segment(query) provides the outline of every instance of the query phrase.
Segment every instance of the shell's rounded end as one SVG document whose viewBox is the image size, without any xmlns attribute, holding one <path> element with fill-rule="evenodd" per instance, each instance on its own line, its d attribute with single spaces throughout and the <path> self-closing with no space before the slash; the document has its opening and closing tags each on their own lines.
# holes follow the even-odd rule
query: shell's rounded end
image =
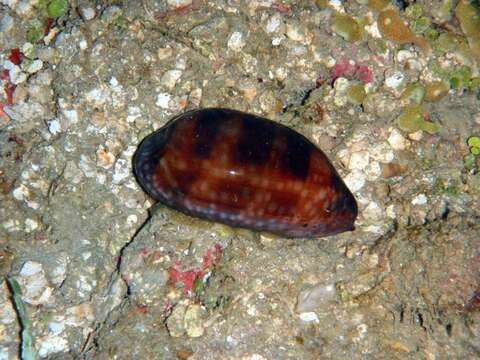
<svg viewBox="0 0 480 360">
<path fill-rule="evenodd" d="M 161 158 L 162 152 L 166 142 L 167 137 L 164 130 L 160 129 L 144 138 L 133 155 L 132 160 L 132 169 L 137 182 L 146 193 L 154 199 L 159 200 L 157 192 L 152 181 L 152 177 L 156 169 L 158 163 Z"/>
</svg>

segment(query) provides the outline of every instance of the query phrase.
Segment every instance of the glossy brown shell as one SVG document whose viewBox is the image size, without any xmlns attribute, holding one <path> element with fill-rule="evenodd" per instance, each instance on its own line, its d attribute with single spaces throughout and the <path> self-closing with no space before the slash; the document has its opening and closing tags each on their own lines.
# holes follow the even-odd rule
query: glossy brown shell
<svg viewBox="0 0 480 360">
<path fill-rule="evenodd" d="M 232 110 L 212 108 L 187 112 L 176 117 L 163 127 L 146 137 L 139 146 L 133 158 L 133 167 L 138 183 L 152 198 L 187 214 L 236 226 L 267 231 L 290 237 L 315 237 L 330 235 L 353 229 L 357 213 L 356 201 L 326 156 L 305 137 L 289 128 L 264 118 Z"/>
</svg>

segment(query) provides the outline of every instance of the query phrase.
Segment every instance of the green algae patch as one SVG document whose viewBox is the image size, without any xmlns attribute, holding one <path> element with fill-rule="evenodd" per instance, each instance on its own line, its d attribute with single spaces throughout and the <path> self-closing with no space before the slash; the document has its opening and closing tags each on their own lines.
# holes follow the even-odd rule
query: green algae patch
<svg viewBox="0 0 480 360">
<path fill-rule="evenodd" d="M 439 179 L 435 179 L 432 188 L 432 193 L 436 195 L 458 196 L 459 192 L 458 185 L 454 180 L 447 181 L 443 181 Z"/>
<path fill-rule="evenodd" d="M 468 88 L 468 86 L 472 77 L 472 73 L 471 69 L 467 66 L 462 66 L 455 68 L 450 74 L 450 86 L 451 88 L 456 90 L 461 89 Z"/>
<path fill-rule="evenodd" d="M 416 34 L 405 24 L 397 11 L 392 9 L 388 9 L 380 12 L 378 19 L 378 28 L 380 32 L 385 39 L 393 41 L 399 44 L 405 44 L 412 43 L 420 47 L 423 51 L 428 53 L 430 51 L 430 47 L 427 41 L 422 37 Z"/>
<path fill-rule="evenodd" d="M 453 4 L 453 0 L 442 0 L 440 6 L 433 9 L 432 10 L 432 15 L 436 18 L 442 22 L 448 22 L 451 20 L 452 16 Z"/>
<path fill-rule="evenodd" d="M 478 161 L 480 153 L 480 137 L 478 136 L 472 136 L 467 139 L 467 144 L 469 148 L 470 153 L 465 156 L 464 157 L 464 161 L 465 167 L 469 170 L 477 170 L 478 166 Z"/>
<path fill-rule="evenodd" d="M 468 89 L 473 92 L 478 91 L 480 90 L 480 77 L 473 77 L 475 78 L 471 78 L 468 85 Z"/>
<path fill-rule="evenodd" d="M 401 96 L 401 100 L 413 105 L 414 104 L 418 105 L 422 103 L 424 99 L 426 91 L 424 86 L 419 83 L 412 83 L 414 84 L 409 84 L 404 91 Z"/>
<path fill-rule="evenodd" d="M 326 9 L 328 6 L 328 0 L 316 0 L 315 2 L 318 8 L 319 7 L 321 9 Z"/>
<path fill-rule="evenodd" d="M 428 41 L 433 42 L 438 39 L 438 38 L 440 35 L 440 33 L 435 29 L 430 27 L 423 34 Z"/>
<path fill-rule="evenodd" d="M 480 137 L 476 136 L 471 136 L 467 141 L 470 151 L 470 153 L 476 156 L 480 155 Z"/>
<path fill-rule="evenodd" d="M 422 7 L 419 3 L 415 3 L 413 4 L 408 6 L 405 10 L 405 16 L 408 18 L 413 19 L 417 19 L 421 17 L 423 13 L 423 11 Z"/>
<path fill-rule="evenodd" d="M 425 84 L 425 95 L 424 100 L 428 102 L 435 102 L 441 99 L 446 95 L 447 95 L 449 90 L 449 86 L 443 81 L 434 81 Z"/>
<path fill-rule="evenodd" d="M 358 22 L 352 17 L 348 15 L 342 14 L 337 12 L 334 16 L 332 27 L 332 30 L 346 41 L 354 43 L 362 39 L 363 35 L 362 29 Z"/>
<path fill-rule="evenodd" d="M 388 0 L 368 0 L 368 7 L 372 10 L 379 12 L 383 10 L 389 6 L 391 2 Z"/>
<path fill-rule="evenodd" d="M 362 104 L 366 96 L 365 86 L 361 83 L 355 83 L 357 84 L 352 84 L 349 88 L 347 92 L 347 98 L 349 102 L 355 105 L 359 105 Z"/>
<path fill-rule="evenodd" d="M 69 7 L 68 0 L 53 0 L 48 3 L 47 8 L 47 13 L 49 17 L 53 18 L 57 18 L 62 16 L 65 15 L 65 14 Z"/>
<path fill-rule="evenodd" d="M 469 170 L 475 170 L 476 168 L 476 156 L 470 153 L 463 157 L 464 164 L 468 171 Z"/>
<path fill-rule="evenodd" d="M 417 34 L 424 34 L 431 26 L 431 20 L 428 18 L 423 16 L 419 18 L 412 21 L 412 31 Z"/>
<path fill-rule="evenodd" d="M 34 22 L 33 20 L 31 27 L 28 28 L 26 33 L 26 37 L 27 41 L 33 44 L 37 43 L 38 41 L 42 39 L 44 35 L 44 31 L 43 26 L 40 21 L 36 20 Z"/>
<path fill-rule="evenodd" d="M 460 0 L 457 5 L 455 9 L 455 14 L 460 24 L 461 29 L 467 38 L 471 50 L 474 56 L 478 59 L 480 59 L 480 7 L 472 1 L 466 0 Z"/>
<path fill-rule="evenodd" d="M 458 91 L 468 90 L 474 92 L 478 91 L 480 84 L 480 79 L 478 76 L 474 76 L 475 72 L 475 66 L 459 65 L 461 66 L 452 66 L 444 68 L 436 61 L 431 61 L 428 66 L 432 73 L 437 77 L 441 79 L 440 81 L 436 81 L 426 85 L 427 94 L 426 95 L 426 101 L 436 101 L 446 95 L 450 89 Z"/>
<path fill-rule="evenodd" d="M 397 119 L 397 123 L 400 128 L 405 131 L 410 132 L 415 132 L 419 130 L 425 131 L 431 134 L 435 134 L 440 130 L 437 124 L 425 120 L 423 112 L 422 107 L 417 105 L 407 106 L 400 115 Z"/>
<path fill-rule="evenodd" d="M 460 23 L 461 28 L 464 33 L 467 37 L 480 38 L 480 8 L 475 6 L 472 1 L 464 0 L 460 0 L 455 10 L 456 16 Z"/>
<path fill-rule="evenodd" d="M 460 47 L 462 43 L 465 43 L 465 40 L 461 36 L 450 33 L 445 33 L 445 32 L 440 34 L 434 44 L 435 48 L 441 52 L 455 51 L 456 50 Z"/>
</svg>

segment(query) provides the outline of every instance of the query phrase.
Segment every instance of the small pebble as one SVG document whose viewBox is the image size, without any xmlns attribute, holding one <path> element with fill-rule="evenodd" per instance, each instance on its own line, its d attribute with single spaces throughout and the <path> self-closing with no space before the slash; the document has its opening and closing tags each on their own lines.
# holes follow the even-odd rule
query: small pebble
<svg viewBox="0 0 480 360">
<path fill-rule="evenodd" d="M 423 136 L 423 132 L 424 131 L 421 130 L 408 134 L 409 139 L 416 141 L 418 141 L 422 140 Z"/>
<path fill-rule="evenodd" d="M 405 76 L 400 72 L 395 72 L 389 76 L 385 79 L 385 84 L 388 88 L 395 89 L 399 88 L 402 84 L 405 78 Z"/>
<path fill-rule="evenodd" d="M 43 267 L 41 263 L 33 261 L 26 261 L 22 267 L 20 271 L 19 275 L 23 277 L 30 276 L 34 275 L 42 271 L 43 271 Z"/>
<path fill-rule="evenodd" d="M 245 46 L 245 42 L 243 38 L 243 34 L 240 32 L 236 31 L 234 32 L 233 32 L 228 40 L 227 45 L 230 49 L 237 52 L 243 50 L 241 49 Z"/>
<path fill-rule="evenodd" d="M 368 165 L 370 161 L 370 154 L 365 150 L 363 151 L 354 152 L 351 156 L 348 166 L 349 170 L 364 170 Z"/>
<path fill-rule="evenodd" d="M 0 20 L 0 32 L 2 32 L 6 33 L 12 29 L 14 24 L 13 18 L 10 16 L 5 14 Z"/>
<path fill-rule="evenodd" d="M 35 221 L 35 220 L 28 218 L 25 221 L 25 230 L 28 234 L 29 233 L 36 230 L 38 227 L 38 222 Z"/>
<path fill-rule="evenodd" d="M 352 192 L 356 192 L 360 190 L 365 185 L 366 181 L 366 177 L 364 173 L 360 171 L 356 170 L 348 174 L 344 179 L 345 182 L 347 186 Z"/>
<path fill-rule="evenodd" d="M 191 91 L 188 97 L 188 99 L 190 102 L 194 107 L 198 107 L 200 105 L 203 93 L 202 89 L 200 88 L 196 88 Z"/>
<path fill-rule="evenodd" d="M 92 5 L 85 1 L 81 1 L 78 6 L 78 10 L 80 14 L 81 17 L 86 21 L 92 20 L 96 15 L 96 13 L 95 9 Z"/>
<path fill-rule="evenodd" d="M 367 25 L 364 27 L 366 32 L 373 38 L 378 39 L 382 38 L 382 36 L 378 28 L 378 24 L 376 21 L 371 24 L 372 25 Z"/>
<path fill-rule="evenodd" d="M 167 320 L 166 323 L 167 328 L 171 337 L 180 337 L 185 334 L 185 330 L 184 319 L 187 307 L 182 303 L 176 305 Z"/>
<path fill-rule="evenodd" d="M 329 0 L 328 2 L 329 6 L 336 10 L 337 11 L 341 13 L 345 13 L 345 8 L 344 10 L 343 4 L 341 0 Z"/>
<path fill-rule="evenodd" d="M 400 164 L 391 162 L 393 163 L 391 163 L 381 164 L 381 176 L 385 178 L 389 178 L 401 175 L 404 171 L 404 169 Z"/>
<path fill-rule="evenodd" d="M 420 194 L 418 195 L 410 202 L 414 205 L 423 205 L 427 203 L 427 198 L 425 194 Z"/>
<path fill-rule="evenodd" d="M 274 14 L 269 20 L 266 26 L 266 30 L 268 33 L 272 33 L 275 32 L 280 29 L 281 24 L 282 22 L 282 18 L 280 14 Z"/>
<path fill-rule="evenodd" d="M 22 71 L 20 67 L 15 65 L 15 66 L 12 67 L 9 72 L 10 81 L 11 83 L 16 85 L 25 82 L 27 79 L 27 75 Z"/>
<path fill-rule="evenodd" d="M 95 176 L 96 175 L 96 171 L 94 162 L 85 155 L 83 154 L 81 155 L 80 156 L 80 160 L 78 165 L 81 170 L 87 178 L 91 178 Z"/>
<path fill-rule="evenodd" d="M 114 162 L 115 162 L 115 156 L 104 147 L 100 146 L 97 151 L 96 153 L 97 159 L 97 165 L 105 169 L 108 169 L 112 167 Z"/>
<path fill-rule="evenodd" d="M 414 54 L 410 51 L 406 50 L 399 50 L 397 54 L 397 60 L 400 64 L 401 63 L 407 60 L 414 58 Z"/>
<path fill-rule="evenodd" d="M 114 88 L 115 88 L 119 86 L 119 84 L 118 80 L 114 77 L 112 77 L 109 81 L 109 85 Z"/>
<path fill-rule="evenodd" d="M 36 73 L 37 72 L 42 69 L 43 65 L 43 61 L 39 59 L 37 59 L 30 62 L 29 61 L 25 67 L 24 65 L 24 70 L 29 73 L 32 74 Z"/>
<path fill-rule="evenodd" d="M 136 119 L 140 118 L 142 114 L 141 109 L 137 106 L 130 106 L 127 111 L 128 115 L 127 114 L 126 121 L 127 123 L 131 123 L 135 122 Z"/>
<path fill-rule="evenodd" d="M 372 201 L 367 206 L 363 211 L 364 217 L 369 220 L 377 222 L 382 219 L 383 215 L 383 211 L 377 203 Z"/>
<path fill-rule="evenodd" d="M 30 195 L 30 191 L 29 190 L 25 185 L 21 184 L 20 186 L 14 189 L 12 193 L 15 199 L 19 201 L 22 201 L 28 199 Z"/>
<path fill-rule="evenodd" d="M 8 70 L 12 70 L 16 65 L 9 60 L 5 60 L 4 59 L 3 64 L 4 69 Z"/>
<path fill-rule="evenodd" d="M 162 108 L 165 109 L 169 109 L 170 107 L 171 95 L 167 93 L 160 93 L 157 95 L 156 104 L 157 106 Z"/>
<path fill-rule="evenodd" d="M 87 93 L 85 97 L 87 101 L 92 103 L 96 106 L 99 107 L 106 103 L 109 99 L 109 94 L 104 90 L 100 88 L 95 88 L 93 89 Z"/>
<path fill-rule="evenodd" d="M 133 214 L 132 214 L 128 216 L 126 220 L 127 226 L 131 227 L 131 226 L 135 225 L 138 221 L 138 219 L 137 215 Z"/>
<path fill-rule="evenodd" d="M 115 164 L 114 172 L 113 177 L 113 183 L 117 184 L 121 182 L 125 179 L 130 176 L 130 170 L 128 165 L 127 167 L 127 161 L 124 159 L 118 159 Z"/>
<path fill-rule="evenodd" d="M 286 34 L 288 38 L 294 41 L 299 42 L 303 42 L 305 38 L 305 36 L 301 29 L 295 24 L 287 24 L 286 29 Z"/>
<path fill-rule="evenodd" d="M 48 131 L 53 135 L 59 134 L 61 130 L 61 126 L 59 121 L 57 120 L 59 119 L 53 119 L 47 122 L 48 126 Z"/>
<path fill-rule="evenodd" d="M 391 132 L 389 137 L 387 141 L 394 150 L 404 150 L 407 146 L 407 141 L 402 135 L 400 131 L 394 128 Z"/>
<path fill-rule="evenodd" d="M 182 70 L 178 70 L 174 69 L 176 70 L 170 70 L 165 73 L 161 78 L 161 82 L 168 90 L 172 90 L 175 86 L 177 82 L 180 78 L 182 75 Z"/>
<path fill-rule="evenodd" d="M 311 321 L 318 323 L 319 321 L 317 314 L 314 312 L 304 312 L 300 314 L 299 313 L 299 317 L 302 321 L 307 322 L 313 322 Z"/>
<path fill-rule="evenodd" d="M 3 228 L 9 232 L 18 231 L 20 230 L 20 224 L 19 220 L 15 220 L 11 219 L 2 223 Z"/>
<path fill-rule="evenodd" d="M 82 50 L 84 50 L 88 48 L 88 42 L 84 39 L 80 41 L 79 44 L 79 48 Z"/>
<path fill-rule="evenodd" d="M 65 254 L 61 254 L 61 255 L 56 257 L 55 261 L 55 265 L 56 265 L 49 273 L 49 278 L 54 285 L 57 286 L 61 285 L 64 281 L 66 277 L 67 266 L 68 260 L 68 256 Z"/>
<path fill-rule="evenodd" d="M 335 80 L 334 87 L 335 91 L 334 102 L 336 106 L 341 107 L 345 106 L 346 105 L 348 101 L 347 97 L 347 93 L 350 86 L 349 80 L 345 78 L 341 77 L 340 77 Z"/>
<path fill-rule="evenodd" d="M 53 335 L 49 335 L 44 337 L 40 337 L 36 340 L 36 344 L 39 348 L 38 351 L 38 355 L 43 358 L 53 354 L 66 351 L 68 348 L 68 341 L 60 336 Z"/>
<path fill-rule="evenodd" d="M 277 36 L 272 39 L 272 45 L 275 46 L 279 46 L 285 38 L 284 36 Z"/>
<path fill-rule="evenodd" d="M 73 109 L 69 110 L 67 109 L 63 109 L 61 112 L 62 114 L 70 124 L 74 124 L 78 122 L 79 119 L 77 110 Z"/>
<path fill-rule="evenodd" d="M 159 48 L 157 51 L 157 55 L 159 60 L 165 60 L 172 56 L 173 52 L 172 48 L 168 48 L 169 47 L 165 48 Z"/>
<path fill-rule="evenodd" d="M 54 300 L 52 296 L 53 289 L 49 287 L 47 279 L 41 263 L 33 261 L 28 261 L 24 263 L 17 279 L 22 289 L 22 299 L 27 303 L 33 305 L 43 305 L 52 304 Z"/>
<path fill-rule="evenodd" d="M 23 55 L 30 59 L 34 59 L 35 58 L 35 54 L 36 48 L 32 43 L 28 42 L 27 42 L 22 45 L 21 51 Z"/>
<path fill-rule="evenodd" d="M 201 306 L 198 304 L 189 305 L 185 313 L 184 320 L 184 326 L 188 337 L 193 338 L 203 336 L 204 330 L 201 316 L 202 310 Z"/>
</svg>

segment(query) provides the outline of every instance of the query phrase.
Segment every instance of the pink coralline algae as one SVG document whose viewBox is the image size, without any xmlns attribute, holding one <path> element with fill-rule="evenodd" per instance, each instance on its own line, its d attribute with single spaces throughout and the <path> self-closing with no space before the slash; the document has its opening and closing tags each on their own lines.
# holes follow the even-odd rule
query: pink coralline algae
<svg viewBox="0 0 480 360">
<path fill-rule="evenodd" d="M 6 97 L 6 101 L 0 103 L 0 116 L 7 114 L 3 110 L 6 106 L 13 105 L 14 101 L 13 100 L 13 96 L 16 86 L 10 82 L 9 71 L 8 69 L 4 69 L 0 71 L 0 81 L 3 82 L 4 92 Z M 21 64 L 23 56 L 18 48 L 12 48 L 7 58 L 11 63 L 17 66 Z"/>
<path fill-rule="evenodd" d="M 220 244 L 215 244 L 213 248 L 208 250 L 206 254 L 204 255 L 201 268 L 199 269 L 182 270 L 182 264 L 179 262 L 174 263 L 169 270 L 169 278 L 172 283 L 177 284 L 179 283 L 183 285 L 183 291 L 185 295 L 191 294 L 196 280 L 200 278 L 203 282 L 204 277 L 208 274 L 211 267 L 219 263 L 221 259 L 222 255 L 222 249 Z"/>
<path fill-rule="evenodd" d="M 12 63 L 19 66 L 22 60 L 22 55 L 19 49 L 20 48 L 13 48 L 12 50 L 11 48 L 10 54 L 8 57 L 8 58 Z"/>
<path fill-rule="evenodd" d="M 178 7 L 158 13 L 155 17 L 156 20 L 159 21 L 172 17 L 177 16 L 182 16 L 192 11 L 198 10 L 202 5 L 202 4 L 201 0 L 193 0 L 191 4 L 178 6 Z"/>
<path fill-rule="evenodd" d="M 204 254 L 202 265 L 203 269 L 205 269 L 209 268 L 212 264 L 214 265 L 218 263 L 221 259 L 222 254 L 222 250 L 221 246 L 218 243 L 214 245 L 213 249 L 209 249 L 205 255 Z"/>
<path fill-rule="evenodd" d="M 287 4 L 279 3 L 273 3 L 271 6 L 272 9 L 280 13 L 281 14 L 285 14 L 290 12 L 291 10 L 291 6 Z"/>
<path fill-rule="evenodd" d="M 6 97 L 6 102 L 0 102 L 0 116 L 5 114 L 3 110 L 5 106 L 12 105 L 13 105 L 13 96 L 16 85 L 10 83 L 9 80 L 9 73 L 6 69 L 1 72 L 0 73 L 0 80 L 4 80 L 4 90 Z"/>
<path fill-rule="evenodd" d="M 7 105 L 12 105 L 13 103 L 13 94 L 16 87 L 16 85 L 10 84 L 5 84 L 5 92 L 7 96 Z"/>
<path fill-rule="evenodd" d="M 365 83 L 370 83 L 373 79 L 373 74 L 372 70 L 365 65 L 355 63 L 348 60 L 348 59 L 343 58 L 338 60 L 331 73 L 331 78 L 334 82 L 337 78 L 342 77 L 359 80 Z"/>
</svg>

